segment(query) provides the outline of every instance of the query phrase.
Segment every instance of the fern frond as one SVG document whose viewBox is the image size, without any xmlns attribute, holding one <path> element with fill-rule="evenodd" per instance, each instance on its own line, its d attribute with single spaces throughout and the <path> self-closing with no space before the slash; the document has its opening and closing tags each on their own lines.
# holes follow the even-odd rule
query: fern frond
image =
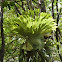
<svg viewBox="0 0 62 62">
<path fill-rule="evenodd" d="M 25 37 L 27 41 L 31 44 L 34 49 L 40 49 L 44 47 L 44 44 L 43 40 L 40 39 L 44 39 L 42 36 L 47 33 L 50 33 L 52 30 L 56 30 L 56 26 L 57 28 L 55 21 L 54 23 L 54 19 L 52 18 L 53 17 L 49 15 L 51 14 L 44 13 L 42 12 L 39 17 L 38 14 L 36 17 L 35 15 L 35 20 L 32 16 L 31 18 L 30 15 L 20 15 L 20 16 L 16 18 L 12 17 L 14 18 L 9 18 L 10 21 L 12 19 L 14 21 L 10 23 L 9 21 L 10 25 L 11 23 L 12 31 L 16 31 L 17 33 L 18 34 L 23 36 L 24 37 Z M 28 48 L 27 48 L 28 50 L 30 49 Z M 23 47 L 24 48 L 26 45 Z M 28 38 L 26 38 L 26 37 L 27 37 Z M 26 48 L 25 47 L 25 49 L 26 49 Z"/>
</svg>

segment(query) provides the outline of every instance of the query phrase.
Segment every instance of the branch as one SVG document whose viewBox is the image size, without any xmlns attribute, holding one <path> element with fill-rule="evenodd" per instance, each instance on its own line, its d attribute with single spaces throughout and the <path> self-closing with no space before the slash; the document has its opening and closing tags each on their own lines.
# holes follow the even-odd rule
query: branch
<svg viewBox="0 0 62 62">
<path fill-rule="evenodd" d="M 22 15 L 18 9 L 16 5 L 15 6 L 15 7 L 17 11 L 20 15 Z"/>
<path fill-rule="evenodd" d="M 52 16 L 54 20 L 54 0 L 52 2 Z"/>
<path fill-rule="evenodd" d="M 22 4 L 22 7 L 25 12 L 25 8 L 23 6 L 23 1 L 21 0 Z"/>
</svg>

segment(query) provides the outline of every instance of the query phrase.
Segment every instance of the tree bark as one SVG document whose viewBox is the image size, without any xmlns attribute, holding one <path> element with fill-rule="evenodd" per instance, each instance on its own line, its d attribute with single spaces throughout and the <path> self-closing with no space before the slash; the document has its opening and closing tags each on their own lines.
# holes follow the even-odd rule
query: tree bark
<svg viewBox="0 0 62 62">
<path fill-rule="evenodd" d="M 56 4 L 57 16 L 57 27 L 59 22 L 59 18 L 58 7 L 58 0 L 56 0 Z M 56 28 L 56 38 L 57 42 L 61 41 L 59 39 L 59 35 L 58 31 L 59 33 L 58 28 Z M 61 62 L 62 62 L 62 57 L 59 51 L 59 45 L 58 43 L 57 48 L 59 55 Z"/>
<path fill-rule="evenodd" d="M 2 40 L 0 53 L 0 62 L 3 62 L 4 55 L 5 47 L 4 35 L 3 30 L 3 9 L 1 4 L 1 38 Z M 4 2 L 4 0 L 1 1 Z"/>
<path fill-rule="evenodd" d="M 54 20 L 54 0 L 52 0 L 52 16 Z"/>
<path fill-rule="evenodd" d="M 46 12 L 46 10 L 44 0 L 38 0 L 39 2 L 40 14 L 42 12 Z"/>
</svg>

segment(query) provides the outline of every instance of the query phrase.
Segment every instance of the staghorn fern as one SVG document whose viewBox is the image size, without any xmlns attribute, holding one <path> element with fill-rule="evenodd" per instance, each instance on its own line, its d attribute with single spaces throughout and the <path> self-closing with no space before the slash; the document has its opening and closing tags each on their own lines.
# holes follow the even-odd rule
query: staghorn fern
<svg viewBox="0 0 62 62">
<path fill-rule="evenodd" d="M 11 24 L 10 22 L 8 22 L 12 25 L 11 26 L 12 31 L 17 33 L 18 34 L 23 36 L 26 40 L 26 41 L 22 48 L 23 49 L 30 51 L 33 49 L 36 49 L 34 50 L 38 49 L 42 49 L 44 46 L 44 40 L 43 35 L 47 33 L 49 33 L 53 30 L 56 30 L 56 24 L 53 19 L 51 15 L 50 17 L 50 14 L 44 13 L 43 12 L 39 15 L 41 16 L 35 16 L 35 20 L 32 16 L 31 18 L 30 15 L 21 15 L 17 18 L 11 17 L 13 18 L 8 18 L 8 20 L 12 20 Z M 29 44 L 30 46 L 32 48 L 29 48 Z M 27 47 L 26 45 L 27 43 Z"/>
<path fill-rule="evenodd" d="M 50 31 L 51 32 L 52 30 L 55 30 L 56 27 L 56 24 L 53 19 L 52 16 L 50 16 L 49 14 L 46 13 L 42 13 L 40 14 L 40 17 L 36 16 L 34 20 L 32 17 L 30 17 L 29 15 L 26 16 L 26 15 L 22 15 L 20 17 L 18 17 L 18 19 L 16 21 L 14 21 L 14 24 L 18 24 L 18 25 L 15 25 L 15 27 L 13 29 L 16 29 L 16 31 L 23 36 L 29 36 L 30 33 L 32 36 L 33 34 L 43 34 L 46 33 Z M 19 25 L 19 26 L 18 25 Z"/>
</svg>

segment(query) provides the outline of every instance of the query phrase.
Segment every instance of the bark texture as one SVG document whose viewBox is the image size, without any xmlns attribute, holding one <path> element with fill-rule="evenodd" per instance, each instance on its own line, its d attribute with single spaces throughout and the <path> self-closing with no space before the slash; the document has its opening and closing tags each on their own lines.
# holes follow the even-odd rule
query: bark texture
<svg viewBox="0 0 62 62">
<path fill-rule="evenodd" d="M 4 55 L 5 47 L 4 35 L 3 30 L 3 11 L 2 4 L 0 10 L 1 8 L 1 18 L 0 16 L 1 20 L 1 38 L 2 40 L 0 52 L 0 62 L 3 62 Z M 4 2 L 4 0 L 0 1 L 3 2 Z"/>
</svg>

